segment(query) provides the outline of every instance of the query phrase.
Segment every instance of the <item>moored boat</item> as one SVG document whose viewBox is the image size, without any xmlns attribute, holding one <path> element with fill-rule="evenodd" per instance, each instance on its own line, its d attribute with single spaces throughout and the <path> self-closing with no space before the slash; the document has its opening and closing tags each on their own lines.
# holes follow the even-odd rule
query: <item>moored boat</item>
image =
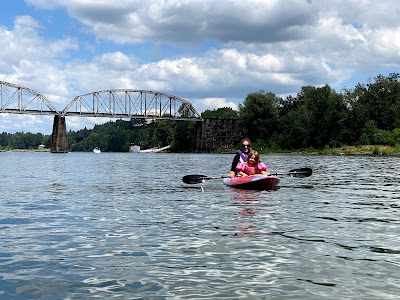
<svg viewBox="0 0 400 300">
<path fill-rule="evenodd" d="M 134 153 L 139 153 L 141 148 L 139 145 L 130 145 L 129 152 Z"/>
<path fill-rule="evenodd" d="M 101 153 L 101 151 L 99 147 L 95 147 L 93 150 L 94 153 Z"/>
<path fill-rule="evenodd" d="M 224 178 L 223 181 L 225 185 L 232 187 L 241 189 L 254 190 L 276 190 L 278 185 L 280 181 L 279 177 L 275 175 L 269 175 L 257 174 L 255 175 L 240 177 Z"/>
</svg>

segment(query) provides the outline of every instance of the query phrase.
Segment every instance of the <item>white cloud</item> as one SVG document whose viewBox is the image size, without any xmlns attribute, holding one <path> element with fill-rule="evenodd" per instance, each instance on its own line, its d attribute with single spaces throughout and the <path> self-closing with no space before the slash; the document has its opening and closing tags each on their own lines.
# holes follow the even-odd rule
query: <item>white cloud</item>
<svg viewBox="0 0 400 300">
<path fill-rule="evenodd" d="M 0 132 L 27 132 L 36 133 L 51 134 L 53 125 L 53 116 L 29 115 L 17 115 L 0 113 Z"/>
<path fill-rule="evenodd" d="M 375 42 L 370 44 L 370 48 L 374 51 L 376 55 L 383 58 L 388 61 L 391 57 L 398 67 L 398 63 L 400 54 L 400 25 L 399 27 L 390 29 L 391 28 L 387 28 L 379 29 L 375 31 L 371 31 L 365 28 L 365 34 L 370 36 L 367 38 Z"/>
<path fill-rule="evenodd" d="M 87 129 L 91 129 L 97 124 L 103 124 L 110 121 L 115 121 L 115 119 L 107 118 L 103 118 L 81 117 L 77 117 L 69 116 L 71 117 L 66 117 L 67 128 L 68 132 L 69 130 L 76 131 L 84 128 L 85 126 Z"/>
<path fill-rule="evenodd" d="M 15 18 L 14 24 L 16 29 L 21 30 L 25 30 L 30 31 L 28 30 L 38 28 L 40 27 L 38 22 L 30 16 L 19 16 Z"/>
<path fill-rule="evenodd" d="M 235 110 L 238 110 L 238 107 L 237 103 L 233 102 L 223 98 L 207 98 L 199 100 L 199 103 L 202 108 L 203 108 L 202 111 L 207 110 L 214 110 L 220 108 L 227 107 L 231 108 Z"/>
</svg>

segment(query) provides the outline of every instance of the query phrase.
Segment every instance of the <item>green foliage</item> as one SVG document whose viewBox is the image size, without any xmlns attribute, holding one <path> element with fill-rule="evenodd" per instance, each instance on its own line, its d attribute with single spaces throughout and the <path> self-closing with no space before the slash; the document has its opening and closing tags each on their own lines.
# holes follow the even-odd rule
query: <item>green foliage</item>
<svg viewBox="0 0 400 300">
<path fill-rule="evenodd" d="M 277 131 L 279 127 L 279 118 L 278 105 L 281 100 L 272 93 L 257 92 L 259 93 L 252 93 L 247 96 L 243 104 L 239 105 L 239 116 L 242 126 L 248 131 L 248 137 L 252 140 L 260 139 L 265 140 L 271 139 Z"/>
<path fill-rule="evenodd" d="M 400 128 L 395 128 L 394 130 L 393 128 L 392 135 L 392 144 L 396 145 L 399 144 L 400 146 Z"/>
<path fill-rule="evenodd" d="M 229 107 L 222 107 L 224 108 L 219 108 L 215 110 L 207 110 L 202 113 L 202 118 L 209 118 L 228 119 L 237 119 L 238 117 L 238 112 Z"/>
<path fill-rule="evenodd" d="M 33 134 L 29 132 L 27 133 L 22 132 L 18 132 L 14 134 L 11 134 L 3 132 L 0 136 L 0 145 L 1 149 L 37 149 L 40 144 L 45 144 L 45 146 L 51 143 L 47 142 L 50 138 L 50 136 L 46 136 L 40 133 Z"/>
</svg>

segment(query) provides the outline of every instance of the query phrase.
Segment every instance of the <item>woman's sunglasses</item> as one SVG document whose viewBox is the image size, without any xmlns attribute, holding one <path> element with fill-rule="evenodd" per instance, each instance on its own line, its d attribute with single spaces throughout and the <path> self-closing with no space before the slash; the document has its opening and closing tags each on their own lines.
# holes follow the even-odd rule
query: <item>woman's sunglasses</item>
<svg viewBox="0 0 400 300">
<path fill-rule="evenodd" d="M 242 147 L 245 148 L 250 148 L 251 146 L 252 145 L 248 145 L 242 144 Z"/>
</svg>

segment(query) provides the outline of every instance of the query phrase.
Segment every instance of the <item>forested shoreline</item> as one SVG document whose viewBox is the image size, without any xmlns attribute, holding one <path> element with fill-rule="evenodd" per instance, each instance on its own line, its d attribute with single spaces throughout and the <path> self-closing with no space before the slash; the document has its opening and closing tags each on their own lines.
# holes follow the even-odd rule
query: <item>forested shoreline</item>
<svg viewBox="0 0 400 300">
<path fill-rule="evenodd" d="M 365 84 L 358 83 L 353 89 L 345 89 L 339 93 L 327 85 L 320 87 L 304 86 L 297 95 L 281 98 L 270 92 L 260 91 L 248 94 L 237 111 L 230 108 L 221 108 L 214 110 L 208 110 L 202 113 L 203 118 L 237 118 L 244 135 L 248 136 L 253 142 L 254 147 L 265 152 L 292 152 L 299 151 L 329 153 L 329 149 L 362 149 L 362 145 L 378 145 L 391 148 L 394 153 L 400 153 L 400 73 L 392 73 L 387 76 L 379 75 Z M 129 121 L 121 120 L 113 121 L 100 125 L 95 125 L 93 129 L 85 129 L 68 132 L 69 151 L 91 151 L 95 147 L 99 147 L 105 152 L 127 152 L 130 144 L 140 144 L 145 148 L 172 145 L 171 152 L 193 152 L 195 123 L 186 121 L 158 120 L 148 124 L 143 120 L 133 119 Z M 13 134 L 3 132 L 0 136 L 0 150 L 23 149 L 37 149 L 39 144 L 46 148 L 50 147 L 51 137 L 47 135 L 20 132 Z M 374 146 L 371 152 L 383 152 Z M 235 149 L 218 149 L 218 151 L 227 151 Z"/>
</svg>

